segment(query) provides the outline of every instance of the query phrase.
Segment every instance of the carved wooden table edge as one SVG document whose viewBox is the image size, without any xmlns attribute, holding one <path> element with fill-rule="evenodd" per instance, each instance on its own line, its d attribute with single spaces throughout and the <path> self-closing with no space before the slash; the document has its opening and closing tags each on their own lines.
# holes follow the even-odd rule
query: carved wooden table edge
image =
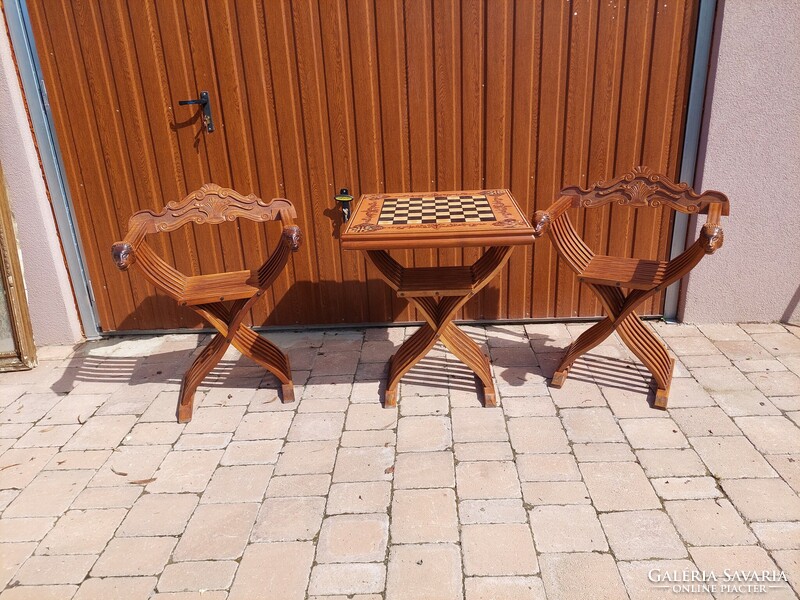
<svg viewBox="0 0 800 600">
<path fill-rule="evenodd" d="M 635 309 L 646 300 L 688 274 L 705 255 L 714 253 L 723 243 L 724 235 L 718 220 L 729 213 L 729 200 L 722 192 L 708 191 L 698 194 L 685 183 L 676 183 L 644 166 L 640 166 L 627 173 L 609 181 L 596 183 L 586 189 L 575 186 L 563 188 L 559 199 L 545 211 L 537 211 L 534 216 L 535 237 L 547 233 L 559 255 L 598 298 L 607 313 L 606 317 L 580 335 L 567 350 L 551 381 L 553 387 L 562 387 L 575 360 L 599 344 L 616 331 L 629 349 L 648 369 L 653 376 L 656 391 L 654 406 L 663 409 L 667 407 L 675 361 L 669 354 L 664 344 L 640 318 Z M 593 208 L 610 203 L 637 208 L 653 208 L 661 206 L 688 214 L 706 214 L 707 218 L 696 241 L 681 254 L 669 261 L 660 261 L 595 255 L 576 232 L 566 212 L 571 208 Z"/>
<path fill-rule="evenodd" d="M 368 261 L 377 269 L 380 276 L 400 297 L 408 298 L 426 321 L 411 337 L 406 340 L 389 360 L 389 373 L 384 396 L 384 407 L 394 407 L 397 402 L 397 387 L 402 377 L 440 341 L 461 361 L 475 373 L 476 381 L 483 393 L 484 406 L 497 406 L 495 386 L 492 377 L 490 359 L 470 337 L 456 326 L 453 320 L 463 306 L 498 274 L 509 259 L 514 246 L 532 244 L 534 231 L 508 190 L 479 190 L 475 191 L 431 192 L 426 195 L 447 196 L 466 196 L 487 195 L 496 218 L 490 223 L 442 223 L 393 226 L 378 226 L 377 221 L 382 208 L 377 203 L 386 199 L 413 197 L 420 193 L 365 195 L 361 197 L 351 220 L 341 239 L 343 249 L 363 251 Z M 388 254 L 390 249 L 460 247 L 489 246 L 483 255 L 471 266 L 431 267 L 404 267 Z"/>
<path fill-rule="evenodd" d="M 178 423 L 191 421 L 196 388 L 218 363 L 230 345 L 272 373 L 281 381 L 283 403 L 295 400 L 289 357 L 274 344 L 242 323 L 247 312 L 272 284 L 286 265 L 291 254 L 299 249 L 302 239 L 301 229 L 293 223 L 297 216 L 294 206 L 287 199 L 277 198 L 267 203 L 252 194 L 245 196 L 210 182 L 176 202 L 171 202 L 159 213 L 144 209 L 130 216 L 126 237 L 112 246 L 112 256 L 118 268 L 124 272 L 134 264 L 154 286 L 176 300 L 180 305 L 189 307 L 211 324 L 218 332 L 212 340 L 201 352 L 182 378 L 177 411 Z M 275 249 L 258 269 L 188 277 L 162 260 L 144 240 L 148 234 L 173 231 L 189 223 L 204 224 L 220 224 L 240 217 L 259 222 L 280 220 L 283 226 L 282 234 Z"/>
</svg>

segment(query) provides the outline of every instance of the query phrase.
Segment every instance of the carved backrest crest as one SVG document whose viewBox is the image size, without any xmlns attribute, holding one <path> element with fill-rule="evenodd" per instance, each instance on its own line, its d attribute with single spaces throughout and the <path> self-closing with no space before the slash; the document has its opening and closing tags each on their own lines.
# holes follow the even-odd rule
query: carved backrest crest
<svg viewBox="0 0 800 600">
<path fill-rule="evenodd" d="M 201 224 L 218 224 L 228 221 L 233 221 L 240 217 L 255 221 L 268 221 L 282 218 L 284 214 L 289 217 L 296 218 L 296 211 L 289 201 L 282 199 L 274 199 L 267 203 L 252 194 L 244 196 L 234 190 L 211 183 L 206 183 L 199 189 L 190 193 L 181 200 L 169 202 L 163 210 L 157 213 L 149 210 L 139 211 L 130 217 L 129 228 L 141 228 L 150 233 L 173 231 L 190 222 Z"/>
<path fill-rule="evenodd" d="M 612 180 L 595 183 L 587 189 L 576 186 L 566 187 L 561 191 L 561 195 L 574 197 L 573 206 L 589 208 L 601 206 L 612 203 L 633 207 L 657 207 L 663 205 L 675 210 L 686 213 L 706 213 L 710 204 L 719 203 L 723 205 L 721 214 L 728 215 L 728 198 L 720 192 L 710 191 L 698 194 L 685 183 L 675 183 L 665 176 L 655 173 L 647 166 L 638 166 L 631 171 Z"/>
</svg>

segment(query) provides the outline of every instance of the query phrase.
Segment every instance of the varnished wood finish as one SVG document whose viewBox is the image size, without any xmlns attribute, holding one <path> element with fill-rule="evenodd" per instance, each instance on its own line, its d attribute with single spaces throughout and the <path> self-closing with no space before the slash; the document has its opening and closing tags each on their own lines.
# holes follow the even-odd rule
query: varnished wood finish
<svg viewBox="0 0 800 600">
<path fill-rule="evenodd" d="M 607 313 L 607 317 L 586 331 L 569 347 L 550 383 L 555 387 L 562 387 L 574 361 L 616 331 L 628 347 L 652 373 L 656 387 L 655 406 L 666 409 L 674 364 L 664 345 L 640 319 L 635 309 L 652 296 L 683 277 L 706 255 L 714 252 L 723 244 L 723 231 L 719 224 L 720 217 L 729 214 L 729 202 L 724 194 L 714 191 L 697 194 L 685 183 L 676 184 L 646 167 L 638 167 L 630 172 L 610 181 L 597 183 L 586 189 L 575 187 L 564 188 L 559 199 L 546 211 L 538 211 L 534 216 L 535 236 L 548 234 L 558 253 L 586 286 L 595 293 Z M 595 254 L 576 232 L 568 214 L 570 208 L 597 208 L 612 203 L 639 208 L 653 209 L 662 206 L 686 213 L 708 215 L 696 242 L 680 255 L 669 261 L 624 258 Z"/>
<path fill-rule="evenodd" d="M 390 360 L 389 373 L 384 399 L 384 406 L 395 406 L 397 401 L 397 387 L 402 377 L 440 341 L 460 360 L 474 372 L 482 388 L 485 406 L 496 406 L 496 396 L 489 359 L 475 342 L 453 323 L 461 308 L 499 274 L 508 261 L 514 246 L 531 244 L 534 230 L 507 189 L 474 191 L 439 192 L 434 196 L 454 198 L 485 195 L 491 208 L 492 220 L 481 222 L 450 222 L 446 217 L 427 224 L 377 224 L 385 202 L 431 195 L 418 193 L 366 195 L 361 198 L 342 239 L 343 248 L 363 251 L 382 278 L 400 297 L 408 298 L 425 322 L 398 350 Z M 404 267 L 388 253 L 388 249 L 407 248 L 460 248 L 485 244 L 492 244 L 471 266 Z M 456 206 L 469 200 L 458 200 Z"/>
<path fill-rule="evenodd" d="M 698 0 L 491 0 L 210 0 L 30 0 L 27 4 L 99 315 L 104 331 L 200 326 L 196 313 L 176 305 L 146 281 L 117 271 L 107 260 L 107 247 L 124 234 L 127 216 L 141 209 L 160 209 L 163 198 L 179 198 L 208 180 L 261 196 L 296 198 L 298 221 L 309 242 L 251 312 L 255 324 L 392 322 L 422 319 L 379 280 L 367 279 L 365 258 L 340 248 L 341 217 L 332 197 L 344 186 L 354 195 L 415 190 L 510 188 L 526 215 L 546 207 L 564 185 L 603 180 L 643 163 L 674 177 L 678 173 Z M 561 265 L 549 243 L 517 249 L 507 266 L 458 316 L 469 319 L 594 316 L 601 313 L 600 302 Z M 160 255 L 189 275 L 256 269 L 276 240 L 261 223 L 244 222 L 212 228 L 182 228 L 156 241 Z M 666 259 L 672 227 L 668 210 L 635 211 L 620 205 L 609 205 L 575 219 L 576 228 L 591 247 L 605 254 Z M 479 258 L 481 247 L 393 250 L 396 260 L 416 267 L 467 266 Z M 196 107 L 178 106 L 178 100 L 195 98 L 201 89 L 209 92 L 217 131 L 205 134 Z M 661 312 L 660 292 L 639 307 L 648 314 Z"/>
<path fill-rule="evenodd" d="M 178 202 L 170 202 L 161 212 L 141 211 L 131 215 L 126 237 L 112 246 L 112 256 L 117 267 L 123 271 L 136 264 L 146 279 L 181 305 L 190 307 L 219 332 L 201 352 L 182 379 L 177 412 L 178 421 L 183 423 L 191 420 L 196 389 L 221 358 L 231 344 L 242 353 L 274 374 L 282 382 L 282 402 L 295 401 L 289 357 L 276 346 L 242 323 L 255 302 L 263 296 L 286 266 L 291 253 L 298 251 L 302 237 L 300 228 L 294 224 L 295 209 L 287 199 L 274 199 L 268 204 L 253 195 L 245 196 L 214 184 L 206 184 Z M 195 276 L 187 276 L 162 260 L 145 239 L 147 235 L 173 231 L 191 223 L 198 225 L 219 225 L 240 218 L 261 222 L 280 220 L 283 229 L 276 248 L 259 269 Z"/>
</svg>

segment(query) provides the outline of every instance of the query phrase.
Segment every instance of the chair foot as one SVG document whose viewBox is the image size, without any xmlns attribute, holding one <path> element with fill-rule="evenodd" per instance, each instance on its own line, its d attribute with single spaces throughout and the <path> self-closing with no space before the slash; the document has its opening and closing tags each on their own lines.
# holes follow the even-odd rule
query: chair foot
<svg viewBox="0 0 800 600">
<path fill-rule="evenodd" d="M 497 405 L 496 394 L 493 388 L 484 387 L 483 390 L 484 403 L 484 407 L 496 407 Z"/>
<path fill-rule="evenodd" d="M 281 400 L 283 404 L 295 402 L 295 396 L 293 384 L 292 382 L 286 384 L 282 384 L 282 393 Z"/>
<path fill-rule="evenodd" d="M 386 389 L 384 396 L 384 407 L 386 408 L 395 407 L 397 404 L 397 390 L 395 389 L 390 390 Z"/>
<path fill-rule="evenodd" d="M 569 367 L 568 367 L 554 373 L 551 380 L 551 387 L 560 388 L 563 386 L 569 373 Z"/>
<path fill-rule="evenodd" d="M 194 393 L 189 399 L 180 398 L 177 409 L 177 417 L 178 423 L 188 423 L 192 420 L 193 412 L 193 399 Z"/>
<path fill-rule="evenodd" d="M 666 410 L 668 402 L 669 389 L 662 389 L 657 389 L 654 401 L 654 407 L 659 409 Z"/>
</svg>

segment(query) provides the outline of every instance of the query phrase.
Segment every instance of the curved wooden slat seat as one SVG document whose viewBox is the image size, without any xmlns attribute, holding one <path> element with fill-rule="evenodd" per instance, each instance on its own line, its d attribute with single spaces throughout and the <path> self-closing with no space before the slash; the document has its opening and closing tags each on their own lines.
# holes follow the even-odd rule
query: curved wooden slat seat
<svg viewBox="0 0 800 600">
<path fill-rule="evenodd" d="M 247 312 L 271 285 L 286 265 L 291 253 L 298 250 L 302 239 L 300 228 L 294 224 L 296 213 L 292 204 L 286 199 L 274 199 L 267 204 L 254 195 L 244 196 L 232 190 L 208 183 L 177 202 L 170 202 L 159 214 L 148 210 L 140 211 L 131 216 L 125 239 L 112 245 L 112 256 L 118 268 L 124 271 L 134 264 L 150 282 L 182 305 L 192 308 L 219 332 L 203 350 L 182 378 L 177 413 L 178 422 L 191 421 L 195 390 L 217 364 L 231 344 L 242 353 L 274 374 L 282 382 L 282 402 L 295 400 L 289 359 L 279 348 L 242 323 Z M 284 228 L 275 249 L 259 269 L 195 276 L 184 275 L 160 258 L 145 241 L 146 235 L 175 230 L 189 223 L 204 224 L 220 224 L 240 217 L 255 221 L 280 221 Z"/>
<path fill-rule="evenodd" d="M 607 182 L 596 183 L 587 189 L 576 187 L 563 188 L 559 199 L 545 211 L 537 211 L 534 216 L 535 237 L 548 234 L 559 255 L 598 298 L 606 311 L 607 317 L 583 333 L 569 348 L 552 378 L 551 385 L 561 388 L 575 359 L 599 344 L 615 331 L 652 374 L 656 385 L 655 407 L 666 408 L 674 363 L 665 346 L 639 318 L 635 310 L 644 301 L 683 277 L 706 255 L 714 252 L 723 244 L 723 231 L 719 224 L 720 217 L 729 215 L 729 202 L 724 194 L 712 190 L 698 194 L 685 183 L 675 183 L 645 167 L 637 167 L 633 171 Z M 566 211 L 571 208 L 594 208 L 613 203 L 636 208 L 652 208 L 663 206 L 688 214 L 707 214 L 707 219 L 696 241 L 681 254 L 670 261 L 661 261 L 596 255 L 583 241 L 575 230 Z"/>
</svg>

